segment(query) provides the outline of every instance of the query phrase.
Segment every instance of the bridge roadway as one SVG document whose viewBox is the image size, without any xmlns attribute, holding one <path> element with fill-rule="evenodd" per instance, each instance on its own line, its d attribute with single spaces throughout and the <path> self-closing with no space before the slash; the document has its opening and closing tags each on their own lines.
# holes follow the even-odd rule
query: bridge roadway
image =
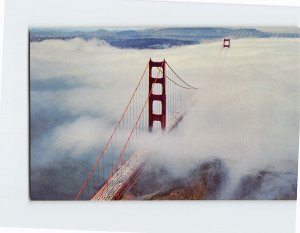
<svg viewBox="0 0 300 233">
<path fill-rule="evenodd" d="M 140 153 L 136 153 L 133 157 L 132 155 L 129 160 L 119 167 L 115 174 L 111 177 L 93 197 L 91 200 L 117 200 L 121 198 L 128 188 L 134 181 L 141 171 L 149 153 L 145 152 Z M 175 128 L 182 119 L 184 111 L 178 111 L 169 121 L 171 122 L 167 128 L 168 132 Z"/>
<path fill-rule="evenodd" d="M 129 160 L 119 167 L 115 174 L 109 179 L 107 183 L 105 183 L 101 189 L 96 193 L 92 199 L 93 200 L 112 200 L 121 198 L 124 193 L 131 184 L 135 179 L 139 173 L 146 160 L 147 154 L 145 151 L 144 153 L 142 153 L 136 154 L 129 159 Z"/>
</svg>

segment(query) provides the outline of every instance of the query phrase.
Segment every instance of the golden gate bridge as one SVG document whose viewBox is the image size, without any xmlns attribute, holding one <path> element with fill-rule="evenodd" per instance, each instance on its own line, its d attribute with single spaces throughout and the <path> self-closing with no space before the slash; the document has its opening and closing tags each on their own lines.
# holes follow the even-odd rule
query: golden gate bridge
<svg viewBox="0 0 300 233">
<path fill-rule="evenodd" d="M 123 195 L 132 184 L 140 173 L 147 159 L 151 155 L 151 151 L 146 151 L 141 149 L 137 150 L 137 144 L 143 145 L 145 138 L 143 136 L 159 132 L 167 133 L 176 127 L 183 117 L 187 107 L 187 101 L 193 91 L 197 89 L 182 79 L 169 64 L 166 60 L 155 62 L 150 59 L 145 68 L 130 98 L 128 103 L 120 117 L 109 138 L 79 190 L 75 198 L 77 200 L 116 200 L 121 199 Z"/>
</svg>

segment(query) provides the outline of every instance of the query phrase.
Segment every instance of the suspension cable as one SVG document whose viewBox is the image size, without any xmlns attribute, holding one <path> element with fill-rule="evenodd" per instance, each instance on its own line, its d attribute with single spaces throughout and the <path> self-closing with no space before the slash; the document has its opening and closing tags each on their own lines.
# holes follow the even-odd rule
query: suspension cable
<svg viewBox="0 0 300 233">
<path fill-rule="evenodd" d="M 187 89 L 192 89 L 194 88 L 188 87 L 186 87 L 179 84 L 170 78 L 166 75 L 165 75 L 168 80 L 169 80 L 176 85 L 182 88 Z"/>
<path fill-rule="evenodd" d="M 168 63 L 167 61 L 166 63 L 168 66 L 176 76 L 178 79 L 179 79 L 186 85 L 192 89 L 199 89 L 189 84 L 182 79 L 172 68 Z"/>
<path fill-rule="evenodd" d="M 75 200 L 78 200 L 87 184 L 89 180 L 93 174 L 100 160 L 101 160 L 105 153 L 113 137 L 125 115 L 125 114 L 127 111 L 137 90 L 140 85 L 140 84 L 143 79 L 149 64 L 148 62 L 147 65 L 136 87 L 125 109 L 122 114 L 113 131 L 110 137 L 101 153 L 96 161 L 93 166 L 84 182 L 76 196 Z"/>
</svg>

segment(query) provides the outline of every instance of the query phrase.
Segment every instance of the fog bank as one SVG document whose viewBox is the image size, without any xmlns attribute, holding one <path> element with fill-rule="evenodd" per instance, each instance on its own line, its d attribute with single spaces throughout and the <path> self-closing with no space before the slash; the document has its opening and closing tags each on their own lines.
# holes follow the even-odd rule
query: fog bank
<svg viewBox="0 0 300 233">
<path fill-rule="evenodd" d="M 254 197 L 258 199 L 274 199 L 277 191 L 283 188 L 289 178 L 295 184 L 297 175 L 299 119 L 299 39 L 233 39 L 230 49 L 221 49 L 222 41 L 158 50 L 149 50 L 119 49 L 112 47 L 101 41 L 86 41 L 75 39 L 69 41 L 51 40 L 30 43 L 31 125 L 31 165 L 33 169 L 54 167 L 53 182 L 66 182 L 59 178 L 65 175 L 63 169 L 59 169 L 63 160 L 69 159 L 82 162 L 87 159 L 92 163 L 102 148 L 119 116 L 124 108 L 150 57 L 154 60 L 166 59 L 186 81 L 200 87 L 193 95 L 194 104 L 188 109 L 182 121 L 174 131 L 163 137 L 158 135 L 144 139 L 142 146 L 154 151 L 152 158 L 166 167 L 172 176 L 184 176 L 195 165 L 195 161 L 205 161 L 217 158 L 224 161 L 229 174 L 220 199 L 230 199 L 238 196 L 238 189 L 245 177 L 263 170 L 279 173 L 279 179 L 266 179 L 268 184 L 261 186 Z M 54 196 L 59 199 L 64 195 L 62 184 L 52 191 Z M 47 181 L 34 177 L 34 185 L 41 187 Z M 80 183 L 78 176 L 69 175 L 69 179 L 77 179 L 74 183 Z M 77 165 L 87 167 L 81 175 L 88 170 L 90 163 Z M 73 193 L 78 187 L 74 186 L 69 189 Z"/>
</svg>

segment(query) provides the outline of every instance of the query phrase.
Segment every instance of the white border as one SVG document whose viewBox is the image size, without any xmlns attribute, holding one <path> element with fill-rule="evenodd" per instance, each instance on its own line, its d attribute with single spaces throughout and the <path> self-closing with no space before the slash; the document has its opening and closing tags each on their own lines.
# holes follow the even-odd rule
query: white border
<svg viewBox="0 0 300 233">
<path fill-rule="evenodd" d="M 6 2 L 5 21 L 3 72 L 3 85 L 0 122 L 0 226 L 31 227 L 74 229 L 105 230 L 152 232 L 162 232 L 249 233 L 287 233 L 294 232 L 296 206 L 294 201 L 284 202 L 255 202 L 226 202 L 222 201 L 184 202 L 79 203 L 65 202 L 38 202 L 30 203 L 28 199 L 28 158 L 27 63 L 27 31 L 29 26 L 132 26 L 233 26 L 237 25 L 250 26 L 299 26 L 300 16 L 299 8 L 284 7 L 246 6 L 206 4 L 188 3 L 189 4 L 118 0 L 104 1 L 88 0 L 84 1 L 76 0 L 46 0 L 42 1 L 34 0 L 10 0 Z"/>
<path fill-rule="evenodd" d="M 1 107 L 1 98 L 2 94 L 1 96 L 2 86 L 2 62 L 3 56 L 2 52 L 3 46 L 3 33 L 4 29 L 3 31 L 4 19 L 4 0 L 0 0 L 0 109 Z"/>
<path fill-rule="evenodd" d="M 191 2 L 204 3 L 223 4 L 233 4 L 248 5 L 252 5 L 275 6 L 300 6 L 300 4 L 299 0 L 255 0 L 162 0 L 160 1 L 179 2 Z"/>
</svg>

